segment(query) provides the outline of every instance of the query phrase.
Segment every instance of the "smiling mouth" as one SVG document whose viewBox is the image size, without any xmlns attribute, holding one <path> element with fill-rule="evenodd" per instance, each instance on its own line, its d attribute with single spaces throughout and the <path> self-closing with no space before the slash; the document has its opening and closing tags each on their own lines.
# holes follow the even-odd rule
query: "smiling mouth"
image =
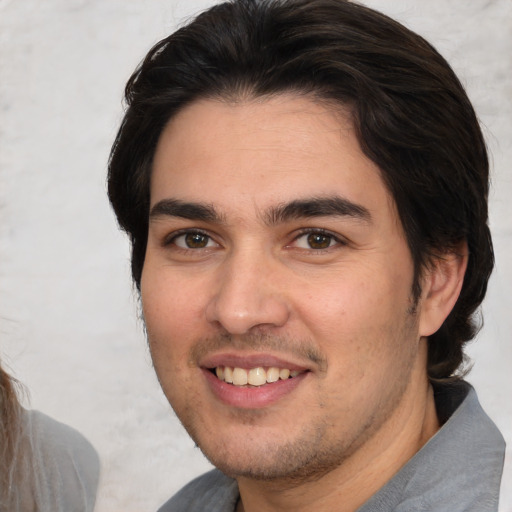
<svg viewBox="0 0 512 512">
<path fill-rule="evenodd" d="M 218 366 L 210 370 L 215 374 L 220 381 L 240 387 L 257 387 L 283 380 L 293 379 L 305 371 L 291 370 L 284 368 L 272 367 L 266 368 L 262 367 L 258 367 L 247 369 L 236 367 L 222 366 Z"/>
</svg>

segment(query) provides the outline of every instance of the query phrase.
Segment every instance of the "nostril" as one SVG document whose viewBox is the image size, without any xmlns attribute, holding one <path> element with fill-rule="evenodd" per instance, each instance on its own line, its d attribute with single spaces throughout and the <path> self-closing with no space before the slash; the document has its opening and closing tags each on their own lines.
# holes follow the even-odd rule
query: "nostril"
<svg viewBox="0 0 512 512">
<path fill-rule="evenodd" d="M 206 318 L 209 323 L 222 327 L 228 333 L 232 335 L 243 335 L 252 331 L 256 328 L 261 326 L 270 327 L 280 327 L 284 325 L 289 317 L 289 308 L 287 302 L 278 297 L 273 294 L 267 294 L 254 290 L 251 297 L 238 295 L 232 296 L 225 293 L 221 294 L 212 300 L 208 305 L 206 311 Z"/>
</svg>

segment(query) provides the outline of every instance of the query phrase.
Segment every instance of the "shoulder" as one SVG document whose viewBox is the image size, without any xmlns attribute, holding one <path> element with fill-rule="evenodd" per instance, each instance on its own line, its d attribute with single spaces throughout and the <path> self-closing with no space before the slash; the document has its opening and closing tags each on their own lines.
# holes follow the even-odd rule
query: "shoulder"
<svg viewBox="0 0 512 512">
<path fill-rule="evenodd" d="M 38 411 L 32 410 L 26 412 L 25 424 L 27 433 L 31 439 L 32 449 L 35 455 L 41 455 L 48 459 L 52 459 L 56 462 L 66 463 L 68 461 L 73 461 L 74 465 L 78 465 L 80 468 L 89 469 L 91 473 L 99 473 L 99 458 L 97 452 L 88 440 L 79 432 L 73 428 L 50 417 Z"/>
<path fill-rule="evenodd" d="M 82 434 L 72 427 L 56 420 L 37 410 L 27 410 L 25 413 L 25 423 L 29 428 L 32 434 L 38 436 L 44 436 L 46 441 L 56 447 L 68 449 L 79 448 L 85 448 L 88 450 L 94 450 L 91 444 Z"/>
<path fill-rule="evenodd" d="M 24 411 L 24 435 L 25 441 L 30 447 L 30 455 L 36 496 L 48 503 L 51 510 L 63 511 L 68 510 L 81 510 L 88 511 L 93 510 L 99 478 L 100 466 L 98 454 L 91 444 L 83 435 L 73 428 L 58 421 L 38 411 Z M 53 489 L 52 494 L 47 489 Z"/>
<path fill-rule="evenodd" d="M 439 386 L 436 392 L 440 395 L 436 401 L 442 407 L 451 401 L 451 414 L 438 432 L 424 447 L 417 456 L 416 465 L 421 464 L 422 468 L 416 467 L 416 480 L 418 490 L 422 484 L 426 486 L 422 490 L 422 500 L 427 506 L 426 510 L 478 512 L 495 512 L 498 508 L 498 504 L 505 449 L 504 439 L 497 427 L 481 407 L 474 388 L 464 381 Z"/>
<path fill-rule="evenodd" d="M 235 480 L 226 476 L 218 470 L 213 470 L 190 482 L 160 508 L 158 512 L 203 512 L 207 510 L 210 512 L 233 512 L 239 495 L 237 484 Z"/>
<path fill-rule="evenodd" d="M 463 380 L 453 383 L 439 384 L 435 386 L 435 395 L 438 414 L 443 425 L 440 429 L 392 479 L 365 504 L 358 512 L 378 512 L 384 510 L 392 510 L 396 512 L 422 511 L 451 512 L 497 512 L 505 446 L 502 435 L 480 406 L 475 390 Z"/>
</svg>

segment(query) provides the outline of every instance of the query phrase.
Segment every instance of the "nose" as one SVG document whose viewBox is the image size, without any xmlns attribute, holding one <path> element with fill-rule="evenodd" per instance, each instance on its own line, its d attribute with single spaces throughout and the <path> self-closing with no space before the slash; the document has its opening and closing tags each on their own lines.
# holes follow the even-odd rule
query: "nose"
<svg viewBox="0 0 512 512">
<path fill-rule="evenodd" d="M 253 255 L 233 255 L 228 262 L 225 262 L 222 269 L 219 273 L 216 290 L 206 308 L 206 317 L 209 322 L 220 324 L 229 334 L 238 335 L 248 333 L 258 327 L 281 327 L 286 323 L 289 317 L 289 306 L 275 277 L 277 273 L 272 271 L 272 265 L 263 258 L 258 258 Z"/>
</svg>

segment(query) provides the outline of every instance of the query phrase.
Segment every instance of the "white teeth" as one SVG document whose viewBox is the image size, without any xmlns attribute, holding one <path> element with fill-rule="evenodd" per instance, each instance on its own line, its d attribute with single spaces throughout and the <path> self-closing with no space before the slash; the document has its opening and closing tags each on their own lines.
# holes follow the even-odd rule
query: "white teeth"
<svg viewBox="0 0 512 512">
<path fill-rule="evenodd" d="M 233 369 L 229 367 L 224 367 L 224 381 L 227 383 L 233 383 Z"/>
<path fill-rule="evenodd" d="M 247 371 L 241 368 L 234 368 L 233 373 L 233 384 L 239 386 L 246 385 L 248 382 L 248 376 Z"/>
<path fill-rule="evenodd" d="M 281 380 L 285 380 L 289 378 L 290 374 L 290 371 L 287 369 L 280 369 L 279 373 L 279 377 Z"/>
<path fill-rule="evenodd" d="M 251 369 L 248 373 L 248 384 L 255 386 L 261 386 L 267 382 L 267 377 L 265 369 L 261 367 Z"/>
<path fill-rule="evenodd" d="M 266 370 L 262 367 L 258 367 L 248 370 L 237 367 L 224 367 L 220 366 L 215 368 L 215 373 L 220 380 L 238 386 L 244 386 L 248 384 L 252 386 L 261 386 L 267 383 L 277 382 L 279 380 L 286 380 L 297 376 L 302 372 L 297 370 L 291 370 L 284 368 L 270 367 Z"/>
<path fill-rule="evenodd" d="M 275 367 L 272 367 L 267 370 L 266 375 L 266 381 L 269 383 L 275 382 L 279 380 L 279 369 Z"/>
</svg>

